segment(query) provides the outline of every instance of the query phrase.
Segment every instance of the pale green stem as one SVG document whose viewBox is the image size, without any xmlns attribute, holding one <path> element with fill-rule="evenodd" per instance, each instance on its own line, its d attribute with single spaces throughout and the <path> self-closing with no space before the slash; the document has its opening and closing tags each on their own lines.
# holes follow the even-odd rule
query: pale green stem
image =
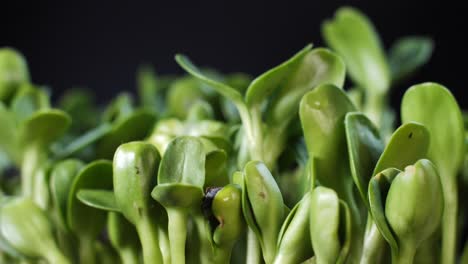
<svg viewBox="0 0 468 264">
<path fill-rule="evenodd" d="M 187 214 L 184 210 L 177 208 L 166 208 L 168 216 L 168 227 L 170 244 L 171 260 L 173 264 L 185 264 L 185 247 L 187 232 Z"/>
<path fill-rule="evenodd" d="M 143 264 L 159 264 L 163 263 L 162 260 L 162 256 L 161 251 L 159 247 L 158 234 L 158 229 L 156 223 L 152 221 L 152 220 L 148 215 L 144 215 L 137 224 L 136 226 L 142 247 L 143 255 Z"/>
<path fill-rule="evenodd" d="M 457 229 L 458 193 L 457 188 L 455 180 L 452 180 L 453 176 L 454 175 L 444 174 L 443 175 L 441 171 L 441 175 L 444 198 L 444 210 L 442 218 L 442 246 L 441 263 L 455 263 L 455 258 Z"/>
<path fill-rule="evenodd" d="M 251 144 L 251 158 L 255 160 L 257 160 L 264 161 L 263 142 L 263 132 L 262 127 L 261 112 L 259 108 L 260 107 L 253 107 L 250 112 L 251 114 L 251 120 L 252 134 L 253 136 Z"/>
<path fill-rule="evenodd" d="M 200 249 L 199 255 L 200 257 L 201 263 L 212 263 L 213 258 L 214 258 L 210 241 L 210 238 L 206 235 L 210 233 L 209 232 L 205 223 L 204 219 L 202 215 L 196 215 L 194 218 L 195 224 L 197 229 L 199 241 L 198 242 Z"/>
<path fill-rule="evenodd" d="M 94 238 L 87 235 L 84 235 L 79 237 L 80 242 L 79 249 L 79 255 L 80 263 L 93 264 L 97 263 L 96 261 L 96 257 L 94 243 Z"/>
<path fill-rule="evenodd" d="M 123 264 L 139 264 L 139 254 L 137 248 L 131 247 L 124 247 L 118 249 L 118 252 Z"/>
<path fill-rule="evenodd" d="M 381 120 L 384 107 L 385 94 L 373 93 L 369 93 L 367 94 L 366 95 L 366 100 L 364 108 L 364 111 L 366 114 L 374 124 L 376 124 L 379 129 L 381 126 Z"/>
<path fill-rule="evenodd" d="M 41 153 L 42 149 L 36 144 L 31 145 L 26 147 L 24 151 L 23 156 L 21 167 L 22 187 L 22 192 L 24 196 L 29 197 L 33 197 L 34 193 L 35 177 L 34 177 L 37 170 L 45 159 L 45 156 Z"/>
<path fill-rule="evenodd" d="M 260 246 L 255 234 L 250 227 L 249 229 L 248 227 L 247 240 L 247 249 L 246 264 L 256 264 L 261 263 L 261 251 Z"/>
<path fill-rule="evenodd" d="M 413 261 L 416 251 L 415 247 L 408 245 L 402 244 L 399 248 L 398 254 L 395 254 L 395 252 L 392 252 L 392 264 L 413 264 Z"/>
<path fill-rule="evenodd" d="M 158 225 L 158 233 L 159 245 L 161 252 L 164 264 L 171 264 L 170 244 L 168 235 L 166 227 L 165 227 Z"/>
</svg>

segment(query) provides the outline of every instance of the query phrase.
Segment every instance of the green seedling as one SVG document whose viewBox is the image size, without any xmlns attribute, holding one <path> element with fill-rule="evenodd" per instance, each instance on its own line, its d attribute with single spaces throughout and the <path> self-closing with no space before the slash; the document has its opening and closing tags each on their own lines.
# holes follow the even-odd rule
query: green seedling
<svg viewBox="0 0 468 264">
<path fill-rule="evenodd" d="M 241 118 L 249 151 L 252 159 L 265 161 L 269 167 L 272 167 L 279 155 L 284 149 L 287 136 L 286 131 L 289 124 L 297 112 L 296 106 L 305 93 L 321 83 L 332 83 L 341 86 L 344 80 L 344 64 L 337 56 L 325 49 L 315 49 L 311 51 L 311 44 L 285 62 L 261 75 L 252 81 L 246 90 L 244 95 L 240 93 L 238 89 L 212 79 L 205 75 L 186 57 L 182 55 L 177 55 L 176 60 L 185 70 L 202 81 L 233 102 L 237 108 Z M 266 126 L 271 129 L 263 130 L 262 111 L 263 106 L 268 98 L 274 98 L 267 111 Z"/>
<path fill-rule="evenodd" d="M 244 168 L 242 180 L 242 208 L 246 222 L 255 234 L 260 244 L 262 250 L 265 263 L 273 263 L 277 250 L 277 245 L 278 237 L 283 221 L 287 215 L 285 211 L 283 199 L 279 188 L 270 172 L 264 163 L 256 161 L 250 161 Z"/>
<path fill-rule="evenodd" d="M 39 258 L 46 259 L 49 263 L 66 264 L 71 263 L 59 250 L 53 236 L 53 228 L 45 212 L 27 197 L 21 198 L 13 198 L 2 205 L 0 209 L 0 231 L 5 239 L 18 251 L 22 254 L 31 258 Z"/>
<path fill-rule="evenodd" d="M 367 197 L 369 180 L 378 172 L 391 167 L 402 169 L 407 166 L 426 156 L 429 140 L 429 135 L 427 130 L 424 126 L 414 123 L 408 123 L 399 128 L 392 136 L 385 150 L 383 148 L 383 143 L 376 128 L 373 125 L 370 120 L 360 113 L 349 113 L 346 117 L 345 123 L 351 171 L 356 185 L 367 208 L 369 208 L 369 203 Z M 383 239 L 377 229 L 371 218 L 368 217 L 363 252 L 361 258 L 361 262 L 366 261 L 370 263 L 380 256 L 383 245 Z M 405 151 L 401 153 L 403 147 Z"/>
<path fill-rule="evenodd" d="M 160 156 L 155 147 L 148 143 L 142 142 L 129 142 L 119 146 L 114 156 L 113 165 L 113 184 L 116 203 L 119 208 L 128 221 L 135 225 L 142 246 L 144 263 L 162 263 L 163 260 L 158 240 L 158 228 L 154 219 L 156 204 L 151 198 L 151 191 L 156 182 L 157 171 L 160 161 Z"/>
<path fill-rule="evenodd" d="M 423 124 L 427 127 L 431 136 L 429 149 L 427 157 L 437 166 L 444 193 L 444 211 L 442 221 L 442 249 L 441 262 L 446 263 L 454 263 L 455 261 L 457 214 L 458 212 L 458 199 L 457 174 L 462 164 L 465 151 L 465 134 L 463 121 L 461 111 L 456 101 L 450 92 L 444 87 L 435 83 L 425 83 L 413 86 L 404 95 L 401 107 L 401 114 L 403 122 L 415 121 Z"/>
<path fill-rule="evenodd" d="M 153 190 L 151 194 L 153 198 L 166 208 L 168 216 L 168 229 L 170 242 L 172 263 L 180 264 L 185 263 L 185 255 L 186 231 L 188 215 L 191 211 L 200 210 L 203 197 L 203 187 L 205 180 L 205 154 L 204 147 L 201 141 L 193 137 L 178 137 L 169 144 L 161 162 L 158 174 L 158 184 Z"/>
<path fill-rule="evenodd" d="M 400 171 L 395 169 L 388 169 L 374 177 L 371 181 L 369 191 L 369 197 L 371 204 L 371 208 L 374 218 L 379 229 L 390 244 L 392 248 L 392 263 L 413 263 L 413 259 L 416 251 L 422 242 L 426 240 L 436 231 L 440 224 L 443 208 L 443 196 L 439 176 L 434 165 L 429 160 L 421 159 L 413 165 L 406 167 L 404 171 Z M 427 193 L 431 194 L 428 198 Z M 422 199 L 425 203 L 421 203 Z M 401 201 L 405 201 L 404 205 Z"/>
</svg>

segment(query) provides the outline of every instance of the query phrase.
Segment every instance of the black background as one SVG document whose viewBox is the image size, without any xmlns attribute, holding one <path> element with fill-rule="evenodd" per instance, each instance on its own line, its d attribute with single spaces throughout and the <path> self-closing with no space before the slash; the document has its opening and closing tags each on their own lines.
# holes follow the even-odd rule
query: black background
<svg viewBox="0 0 468 264">
<path fill-rule="evenodd" d="M 387 48 L 400 36 L 418 34 L 433 37 L 436 44 L 435 52 L 429 64 L 410 80 L 392 91 L 392 104 L 397 106 L 405 89 L 412 84 L 425 81 L 441 82 L 454 93 L 463 108 L 468 109 L 468 103 L 465 96 L 467 73 L 467 42 L 463 39 L 467 34 L 466 24 L 467 8 L 462 6 L 461 2 L 442 1 L 431 3 L 427 1 L 370 1 L 310 1 L 306 2 L 284 1 L 276 3 L 269 1 L 243 2 L 207 1 L 174 2 L 164 1 L 130 1 L 126 2 L 108 1 L 29 1 L 2 2 L 0 6 L 0 46 L 12 46 L 24 53 L 29 62 L 32 78 L 35 83 L 51 85 L 55 96 L 65 89 L 75 86 L 85 86 L 96 92 L 100 101 L 109 100 L 118 90 L 135 90 L 135 70 L 140 63 L 152 63 L 159 73 L 183 73 L 172 57 L 178 52 L 187 53 L 196 63 L 217 68 L 224 72 L 245 72 L 256 75 L 285 60 L 308 43 L 312 42 L 317 46 L 323 45 L 319 27 L 323 20 L 331 17 L 336 9 L 343 5 L 350 5 L 361 9 L 372 19 L 381 35 Z"/>
</svg>

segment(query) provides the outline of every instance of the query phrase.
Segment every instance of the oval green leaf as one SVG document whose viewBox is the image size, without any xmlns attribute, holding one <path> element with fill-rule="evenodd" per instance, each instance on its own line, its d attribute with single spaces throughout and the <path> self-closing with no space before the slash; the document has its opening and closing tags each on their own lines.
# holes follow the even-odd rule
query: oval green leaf
<svg viewBox="0 0 468 264">
<path fill-rule="evenodd" d="M 342 175 L 348 173 L 349 169 L 349 164 L 347 154 L 346 138 L 344 124 L 344 120 L 346 113 L 356 111 L 354 106 L 346 95 L 344 91 L 334 85 L 324 84 L 307 93 L 302 99 L 300 105 L 300 117 L 306 143 L 310 158 L 312 155 L 316 158 L 314 166 L 316 170 L 317 180 L 325 186 L 334 187 L 343 182 Z M 336 168 L 341 168 L 342 174 Z M 350 179 L 349 175 L 345 175 Z"/>
<path fill-rule="evenodd" d="M 80 235 L 87 236 L 94 238 L 100 233 L 106 222 L 106 212 L 87 206 L 77 199 L 77 192 L 82 189 L 97 189 L 112 190 L 112 162 L 105 160 L 97 160 L 85 166 L 75 178 L 69 193 L 67 215 L 67 221 L 70 228 L 75 234 Z"/>
<path fill-rule="evenodd" d="M 205 154 L 204 147 L 201 141 L 194 137 L 178 137 L 170 143 L 162 159 L 158 174 L 158 184 L 175 183 L 180 183 L 187 184 L 202 188 L 205 182 Z"/>
<path fill-rule="evenodd" d="M 345 66 L 343 61 L 339 57 L 329 50 L 324 48 L 318 48 L 312 50 L 305 55 L 297 68 L 288 78 L 286 82 L 278 93 L 269 107 L 267 122 L 273 125 L 278 125 L 287 126 L 289 120 L 295 116 L 298 110 L 297 106 L 305 93 L 321 84 L 333 84 L 339 87 L 343 87 L 345 76 Z"/>
<path fill-rule="evenodd" d="M 367 207 L 369 208 L 367 194 L 368 183 L 373 176 L 374 169 L 384 148 L 384 144 L 380 137 L 378 130 L 364 114 L 356 112 L 346 114 L 345 125 L 347 142 L 350 164 L 351 171 L 354 181 L 363 200 Z"/>
<path fill-rule="evenodd" d="M 391 72 L 393 82 L 401 80 L 410 75 L 420 67 L 428 62 L 433 52 L 434 44 L 430 38 L 418 36 L 409 36 L 397 40 L 392 46 L 389 51 L 389 61 Z"/>
<path fill-rule="evenodd" d="M 55 208 L 58 212 L 59 219 L 64 227 L 67 227 L 67 209 L 70 191 L 75 178 L 78 174 L 85 164 L 79 160 L 74 159 L 65 160 L 58 163 L 56 163 L 51 172 L 50 179 L 50 189 Z"/>
<path fill-rule="evenodd" d="M 358 86 L 368 90 L 369 93 L 386 93 L 390 84 L 390 71 L 382 45 L 378 35 L 371 22 L 366 16 L 356 9 L 348 7 L 343 7 L 336 12 L 333 20 L 325 21 L 322 27 L 322 34 L 328 45 L 342 56 L 345 62 L 351 78 Z"/>
<path fill-rule="evenodd" d="M 114 125 L 113 129 L 97 143 L 96 152 L 97 157 L 106 158 L 112 158 L 117 147 L 121 144 L 127 142 L 144 139 L 150 132 L 153 127 L 156 117 L 153 113 L 144 109 L 140 109 L 142 110 L 137 110 L 128 116 L 124 118 L 117 121 Z"/>
<path fill-rule="evenodd" d="M 285 80 L 292 73 L 299 67 L 301 62 L 306 54 L 311 50 L 312 46 L 313 45 L 309 44 L 289 59 L 281 64 L 271 69 L 254 79 L 251 83 L 247 89 L 245 96 L 245 101 L 249 107 L 260 104 L 266 100 Z"/>
<path fill-rule="evenodd" d="M 116 212 L 120 212 L 120 208 L 116 205 L 115 196 L 113 192 L 114 191 L 104 190 L 86 189 L 82 189 L 77 192 L 77 197 L 80 201 L 88 206 L 98 209 Z"/>
</svg>

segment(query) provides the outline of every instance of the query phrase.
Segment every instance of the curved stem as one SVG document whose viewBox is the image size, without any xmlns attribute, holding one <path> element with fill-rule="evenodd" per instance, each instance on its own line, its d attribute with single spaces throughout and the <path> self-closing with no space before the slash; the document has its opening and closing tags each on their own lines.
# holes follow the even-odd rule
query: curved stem
<svg viewBox="0 0 468 264">
<path fill-rule="evenodd" d="M 136 226 L 142 247 L 143 255 L 143 263 L 148 264 L 159 264 L 163 263 L 162 260 L 162 256 L 161 251 L 159 247 L 158 234 L 158 230 L 156 225 L 148 215 L 144 215 L 139 221 Z"/>
<path fill-rule="evenodd" d="M 384 109 L 383 108 L 384 106 L 385 94 L 375 93 L 369 93 L 367 94 L 366 95 L 366 100 L 364 108 L 364 111 L 374 124 L 376 124 L 379 129 L 381 128 L 382 114 Z"/>
<path fill-rule="evenodd" d="M 168 227 L 170 244 L 171 260 L 173 264 L 185 264 L 185 247 L 187 232 L 187 226 L 186 228 L 187 220 L 187 213 L 181 209 L 175 208 L 166 208 L 168 216 Z"/>
<path fill-rule="evenodd" d="M 247 240 L 247 250 L 246 263 L 249 264 L 256 264 L 261 263 L 261 252 L 259 243 L 254 232 L 249 228 L 248 227 Z"/>
<path fill-rule="evenodd" d="M 455 180 L 451 180 L 450 176 L 454 175 L 441 175 L 444 198 L 444 210 L 442 218 L 442 246 L 441 263 L 455 263 L 456 239 L 458 197 L 458 193 Z"/>
<path fill-rule="evenodd" d="M 40 166 L 41 162 L 44 158 L 41 154 L 41 148 L 36 144 L 32 144 L 25 149 L 23 154 L 22 165 L 21 163 L 22 193 L 23 195 L 29 197 L 33 197 L 35 181 L 34 176 L 38 167 Z"/>
</svg>

